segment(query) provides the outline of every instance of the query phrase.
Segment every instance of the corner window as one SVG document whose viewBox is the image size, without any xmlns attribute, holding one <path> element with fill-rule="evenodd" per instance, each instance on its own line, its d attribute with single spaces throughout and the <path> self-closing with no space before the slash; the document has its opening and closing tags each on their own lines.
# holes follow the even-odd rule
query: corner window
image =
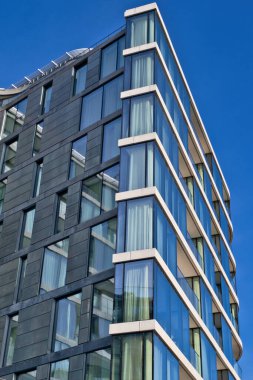
<svg viewBox="0 0 253 380">
<path fill-rule="evenodd" d="M 20 249 L 26 248 L 26 247 L 30 246 L 32 235 L 34 220 L 35 212 L 35 208 L 32 208 L 32 209 L 25 211 L 24 211 L 22 227 L 22 231 L 20 245 Z"/>
<path fill-rule="evenodd" d="M 5 353 L 5 365 L 7 366 L 12 364 L 13 360 L 15 346 L 17 333 L 18 321 L 19 317 L 18 314 L 13 316 L 9 319 L 8 333 L 6 342 Z"/>
<path fill-rule="evenodd" d="M 35 180 L 34 184 L 33 197 L 37 197 L 38 196 L 40 192 L 41 178 L 42 176 L 43 162 L 37 162 L 36 165 L 36 173 Z"/>
<path fill-rule="evenodd" d="M 51 365 L 50 372 L 50 380 L 68 380 L 69 376 L 69 360 L 67 359 L 64 360 L 52 363 Z"/>
<path fill-rule="evenodd" d="M 109 123 L 104 125 L 103 130 L 103 143 L 102 162 L 103 162 L 107 161 L 115 157 L 120 154 L 120 150 L 118 146 L 118 141 L 121 137 L 121 118 L 119 118 Z"/>
<path fill-rule="evenodd" d="M 78 94 L 84 90 L 86 85 L 87 68 L 87 64 L 85 64 L 75 69 L 74 78 L 74 84 L 73 95 L 77 95 Z"/>
<path fill-rule="evenodd" d="M 143 14 L 133 17 L 129 18 L 129 22 L 130 38 L 130 47 L 140 46 L 141 45 L 149 43 L 154 41 L 154 14 L 153 12 L 151 13 L 147 13 Z"/>
<path fill-rule="evenodd" d="M 82 192 L 81 205 L 80 222 L 84 222 L 112 209 L 116 207 L 115 195 L 118 191 L 119 187 L 119 165 L 116 165 L 98 174 L 84 181 L 83 180 Z"/>
<path fill-rule="evenodd" d="M 41 294 L 52 290 L 56 289 L 65 285 L 65 281 L 67 268 L 67 263 L 69 244 L 69 239 L 64 239 L 66 240 L 59 241 L 45 248 L 43 264 L 40 292 Z"/>
<path fill-rule="evenodd" d="M 123 89 L 123 76 L 121 75 L 98 89 L 83 97 L 82 110 L 80 128 L 80 130 L 84 129 L 89 126 L 99 121 L 101 117 L 105 117 L 112 113 L 116 112 L 118 110 L 122 107 L 122 102 L 120 98 L 120 94 Z"/>
<path fill-rule="evenodd" d="M 56 317 L 55 329 L 54 352 L 78 345 L 78 338 L 80 321 L 81 299 L 81 293 L 79 293 L 63 299 L 62 299 L 57 302 Z"/>
<path fill-rule="evenodd" d="M 85 380 L 100 379 L 106 380 L 110 380 L 111 355 L 111 350 L 112 349 L 108 348 L 107 349 L 103 349 L 98 351 L 92 352 L 87 354 L 86 365 L 86 371 Z"/>
<path fill-rule="evenodd" d="M 131 89 L 152 85 L 154 82 L 154 56 L 152 52 L 147 52 L 143 53 L 137 54 L 132 57 L 132 77 L 131 81 L 132 85 Z"/>
<path fill-rule="evenodd" d="M 15 165 L 16 154 L 17 150 L 18 140 L 15 140 L 5 145 L 5 148 L 3 161 L 2 166 L 2 173 L 4 173 L 8 171 L 13 169 Z"/>
<path fill-rule="evenodd" d="M 69 178 L 70 179 L 71 179 L 79 175 L 84 173 L 85 161 L 87 145 L 87 136 L 85 136 L 77 140 L 72 143 L 72 148 L 70 161 Z"/>
<path fill-rule="evenodd" d="M 89 275 L 95 274 L 102 271 L 109 269 L 113 267 L 112 260 L 112 256 L 115 252 L 116 248 L 116 238 L 117 220 L 118 219 L 114 218 L 95 226 L 91 228 L 90 244 L 89 253 Z"/>
<path fill-rule="evenodd" d="M 52 83 L 50 83 L 45 86 L 43 86 L 42 90 L 42 94 L 41 101 L 42 109 L 41 113 L 43 114 L 48 112 L 50 108 L 51 99 L 52 91 Z"/>
<path fill-rule="evenodd" d="M 125 37 L 123 37 L 106 47 L 102 50 L 101 71 L 101 78 L 103 78 L 124 66 L 124 62 L 123 51 L 125 47 Z"/>
<path fill-rule="evenodd" d="M 58 199 L 57 212 L 56 218 L 55 233 L 61 232 L 64 231 L 64 227 L 66 215 L 67 197 L 67 191 L 64 191 L 58 195 Z"/>
<path fill-rule="evenodd" d="M 113 311 L 114 286 L 114 279 L 111 279 L 94 285 L 93 296 L 93 304 L 91 326 L 91 339 L 98 339 L 109 335 L 109 326 L 112 321 Z"/>
<path fill-rule="evenodd" d="M 6 115 L 3 126 L 2 131 L 2 138 L 3 138 L 9 135 L 18 129 L 23 126 L 26 112 L 27 102 L 27 98 L 24 99 L 13 106 L 6 111 Z"/>
<path fill-rule="evenodd" d="M 31 371 L 28 372 L 24 373 L 23 373 L 17 376 L 17 380 L 31 380 L 35 379 L 36 380 L 37 371 L 35 370 Z"/>
<path fill-rule="evenodd" d="M 0 182 L 0 214 L 2 213 L 3 209 L 4 200 L 6 188 L 7 183 L 7 179 L 6 179 Z"/>
<path fill-rule="evenodd" d="M 40 121 L 42 122 L 36 124 L 35 128 L 35 132 L 33 144 L 33 156 L 34 156 L 39 153 L 40 153 L 41 145 L 41 141 L 44 124 L 44 121 Z"/>
</svg>

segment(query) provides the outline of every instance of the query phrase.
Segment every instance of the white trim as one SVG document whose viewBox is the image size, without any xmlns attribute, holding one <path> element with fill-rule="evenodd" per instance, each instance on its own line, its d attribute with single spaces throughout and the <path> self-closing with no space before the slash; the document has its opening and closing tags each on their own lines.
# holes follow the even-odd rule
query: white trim
<svg viewBox="0 0 253 380">
<path fill-rule="evenodd" d="M 161 196 L 157 188 L 155 187 L 146 188 L 123 192 L 116 194 L 116 202 L 134 199 L 149 196 L 155 196 L 159 204 L 162 208 L 171 224 L 174 230 L 190 260 L 199 275 L 200 275 L 212 296 L 214 302 L 224 317 L 228 324 L 238 344 L 242 351 L 242 343 L 240 338 L 228 315 L 227 314 L 204 272 L 200 266 L 194 254 L 192 253 L 191 249 L 183 235 L 174 218 Z M 222 273 L 227 282 L 227 277 L 221 264 L 217 261 L 220 270 Z M 235 300 L 239 304 L 236 294 Z M 230 290 L 233 289 L 230 283 Z M 216 256 L 215 258 L 217 260 L 219 259 Z M 124 254 L 127 258 L 126 253 Z"/>
<path fill-rule="evenodd" d="M 178 177 L 176 172 L 162 144 L 156 132 L 146 134 L 119 140 L 119 146 L 121 147 L 131 145 L 148 141 L 155 141 L 167 165 L 171 172 L 174 179 L 180 190 L 180 191 L 184 198 L 188 211 L 193 218 L 197 226 L 205 240 L 214 258 L 216 264 L 222 273 L 235 301 L 239 306 L 239 301 L 234 289 L 227 275 L 224 270 L 223 266 L 218 257 L 202 225 L 194 208 L 189 199 L 181 182 Z M 127 191 L 116 194 L 116 201 L 123 200 L 118 198 L 119 194 L 131 193 L 134 191 Z M 148 189 L 156 189 L 156 187 L 150 187 L 148 188 L 140 189 L 143 194 L 145 189 L 148 195 Z M 234 256 L 231 256 L 233 259 L 234 261 Z M 166 205 L 167 209 L 169 207 Z M 138 190 L 134 190 L 135 192 Z"/>
<path fill-rule="evenodd" d="M 191 123 L 186 113 L 171 76 L 163 57 L 157 42 L 154 42 L 123 50 L 123 55 L 125 56 L 137 53 L 141 51 L 145 51 L 153 49 L 156 49 L 156 51 L 166 74 L 170 84 L 171 84 L 174 94 L 177 100 L 188 128 L 188 130 L 196 148 L 202 160 L 209 175 L 210 181 L 221 204 L 224 212 L 228 221 L 233 237 L 233 227 L 232 222 L 225 205 L 222 196 L 219 191 L 217 187 L 208 165 L 206 162 L 206 159 L 203 153 L 198 140 L 196 137 L 195 132 L 191 125 Z M 174 127 L 174 123 L 172 121 L 173 125 Z M 180 140 L 181 142 L 181 138 L 179 136 Z M 166 108 L 167 109 L 166 105 L 164 104 Z M 159 94 L 160 92 L 158 88 Z M 122 94 L 124 95 L 124 91 Z"/>
<path fill-rule="evenodd" d="M 145 5 L 130 9 L 126 10 L 124 14 L 125 18 L 136 15 L 153 10 L 158 10 L 157 4 L 154 2 Z"/>
<path fill-rule="evenodd" d="M 229 245 L 223 233 L 222 229 L 220 225 L 205 193 L 202 187 L 194 169 L 191 161 L 188 156 L 187 152 L 182 142 L 178 132 L 171 117 L 163 100 L 157 85 L 152 85 L 157 88 L 152 88 L 152 91 L 155 92 L 160 102 L 170 124 L 177 139 L 179 146 L 184 157 L 187 162 L 189 168 L 190 168 L 191 172 L 194 177 L 203 196 L 206 204 L 211 212 L 211 215 L 216 227 L 221 235 L 225 245 L 230 255 L 231 260 L 235 271 L 236 269 L 236 263 L 233 255 Z M 130 91 L 125 92 L 121 93 L 121 97 L 136 96 L 132 89 L 131 95 L 129 95 Z M 141 95 L 141 87 L 138 90 L 138 95 Z M 122 139 L 118 141 L 126 140 L 127 139 Z M 146 94 L 146 87 L 144 87 L 145 91 Z M 212 176 L 211 179 L 214 183 Z M 230 218 L 228 220 L 230 223 Z M 218 194 L 219 196 L 219 191 Z"/>
<path fill-rule="evenodd" d="M 213 148 L 207 133 L 203 122 L 200 115 L 192 94 L 189 87 L 185 76 L 177 56 L 173 45 L 162 17 L 158 7 L 156 3 L 152 3 L 144 6 L 139 7 L 127 10 L 124 14 L 126 18 L 132 16 L 140 14 L 149 11 L 154 10 L 156 11 L 167 40 L 168 44 L 171 49 L 172 54 L 174 58 L 180 74 L 181 74 L 183 82 L 189 95 L 190 99 L 199 119 L 206 142 L 210 150 L 213 155 L 215 161 L 222 178 L 225 187 L 230 199 L 230 192 L 224 176 Z"/>
<path fill-rule="evenodd" d="M 141 95 L 152 92 L 155 92 L 157 88 L 157 85 L 148 85 L 150 86 L 140 87 L 142 88 L 133 89 L 122 92 L 121 93 L 120 97 L 122 98 L 120 99 L 125 99 L 130 97 L 135 96 Z"/>
<path fill-rule="evenodd" d="M 232 372 L 232 368 L 235 373 L 236 372 L 231 364 L 228 360 L 213 336 L 196 310 L 179 284 L 177 280 L 169 269 L 159 253 L 155 248 L 151 250 L 147 250 L 147 254 L 145 254 L 145 251 L 142 251 L 143 254 L 142 259 L 148 259 L 152 257 L 155 259 L 178 294 L 183 301 L 189 311 L 190 315 L 206 335 L 208 339 L 211 343 L 218 355 L 221 360 L 228 369 Z M 133 261 L 140 260 L 140 254 L 138 251 L 132 252 L 125 252 L 124 254 L 125 256 L 122 262 Z M 113 261 L 115 264 L 115 261 L 119 262 L 121 253 L 113 255 Z M 134 322 L 132 323 L 137 324 L 141 322 Z M 241 343 L 240 337 L 238 342 Z M 128 260 L 126 259 L 128 255 Z M 126 322 L 122 324 L 127 324 Z"/>
<path fill-rule="evenodd" d="M 179 361 L 181 366 L 185 369 L 188 374 L 196 380 L 204 380 L 191 363 L 182 352 L 175 343 L 170 337 L 156 320 L 145 320 L 147 321 L 130 322 L 114 324 L 110 324 L 109 329 L 109 335 L 115 335 L 133 333 L 139 333 L 143 332 L 152 331 L 156 332 L 159 337 L 166 345 L 172 353 L 176 356 Z"/>
</svg>

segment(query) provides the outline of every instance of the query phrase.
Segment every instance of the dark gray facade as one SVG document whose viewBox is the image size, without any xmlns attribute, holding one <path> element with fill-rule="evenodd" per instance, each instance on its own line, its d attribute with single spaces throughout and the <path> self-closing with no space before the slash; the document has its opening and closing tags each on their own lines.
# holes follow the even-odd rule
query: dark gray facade
<svg viewBox="0 0 253 380">
<path fill-rule="evenodd" d="M 119 155 L 102 164 L 103 125 L 121 116 L 121 108 L 80 131 L 80 122 L 83 97 L 123 73 L 123 69 L 119 69 L 103 79 L 100 79 L 101 51 L 105 46 L 125 35 L 124 29 L 79 58 L 74 59 L 40 79 L 1 108 L 0 115 L 1 124 L 6 111 L 23 99 L 27 98 L 26 114 L 22 128 L 18 128 L 0 141 L 0 148 L 2 160 L 7 145 L 14 140 L 19 139 L 14 168 L 0 175 L 0 181 L 7 180 L 2 212 L 0 218 L 2 229 L 0 244 L 0 328 L 1 360 L 0 377 L 8 380 L 36 369 L 36 379 L 50 379 L 50 363 L 69 359 L 69 379 L 85 379 L 86 353 L 110 347 L 111 337 L 90 340 L 90 327 L 93 291 L 94 284 L 114 277 L 113 267 L 88 277 L 88 259 L 90 247 L 90 233 L 91 227 L 117 216 L 117 209 L 106 212 L 85 222 L 79 223 L 82 181 L 106 169 L 119 162 Z M 52 345 L 55 325 L 56 301 L 76 293 L 81 293 L 80 314 L 78 344 L 63 351 L 53 352 Z M 45 247 L 69 237 L 69 246 L 65 282 L 65 286 L 40 295 L 40 287 Z M 72 142 L 87 135 L 85 170 L 76 177 L 69 179 L 69 170 Z M 30 244 L 26 248 L 20 249 L 24 212 L 35 206 L 35 216 Z M 11 317 L 18 314 L 18 324 L 14 351 L 11 365 L 6 365 L 6 351 Z M 58 196 L 62 191 L 67 191 L 67 204 L 63 231 L 55 233 Z M 75 68 L 87 63 L 86 85 L 83 91 L 73 96 Z M 52 82 L 52 93 L 49 112 L 41 115 L 41 99 L 42 87 Z M 33 149 L 36 125 L 43 120 L 44 124 L 39 153 L 33 156 Z M 39 196 L 33 196 L 36 177 L 36 168 L 42 161 L 43 165 Z M 24 279 L 22 277 L 22 261 L 27 260 Z"/>
</svg>

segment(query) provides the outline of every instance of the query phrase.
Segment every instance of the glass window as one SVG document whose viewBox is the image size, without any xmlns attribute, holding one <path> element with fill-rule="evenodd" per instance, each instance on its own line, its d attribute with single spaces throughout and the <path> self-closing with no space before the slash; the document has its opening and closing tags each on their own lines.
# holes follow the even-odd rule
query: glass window
<svg viewBox="0 0 253 380">
<path fill-rule="evenodd" d="M 123 66 L 124 62 L 123 53 L 122 55 L 123 50 L 125 47 L 125 39 L 123 36 L 122 38 L 106 47 L 102 50 L 102 54 L 101 73 L 101 78 L 103 78 L 112 73 Z"/>
<path fill-rule="evenodd" d="M 17 333 L 18 323 L 18 319 L 19 319 L 18 315 L 16 315 L 11 317 L 10 316 L 9 322 L 8 333 L 5 350 L 5 365 L 7 366 L 12 364 L 13 360 L 15 345 Z"/>
<path fill-rule="evenodd" d="M 0 183 L 0 213 L 2 213 L 3 209 L 4 200 L 6 188 L 7 183 L 7 179 L 6 179 L 1 182 Z"/>
<path fill-rule="evenodd" d="M 133 47 L 149 43 L 154 41 L 154 14 L 152 13 L 146 13 L 133 17 L 129 18 L 129 29 L 131 34 L 130 43 L 130 47 Z"/>
<path fill-rule="evenodd" d="M 115 201 L 115 195 L 119 188 L 119 164 L 108 169 L 103 172 L 96 175 L 84 181 L 83 182 L 81 203 L 80 222 L 84 222 L 112 209 L 116 207 L 117 205 Z"/>
<path fill-rule="evenodd" d="M 124 304 L 123 321 L 126 322 L 130 322 L 134 321 L 152 319 L 153 307 L 153 263 L 149 259 L 144 261 L 139 261 L 125 264 L 124 279 L 124 299 L 123 306 Z"/>
<path fill-rule="evenodd" d="M 118 118 L 109 123 L 104 125 L 103 132 L 103 143 L 102 162 L 103 162 L 107 161 L 115 157 L 120 154 L 120 150 L 118 146 L 118 141 L 121 137 L 121 118 Z"/>
<path fill-rule="evenodd" d="M 152 375 L 153 372 L 152 367 L 153 363 L 152 356 L 152 333 L 146 333 L 142 334 L 140 333 L 138 334 L 128 334 L 113 338 L 113 350 L 112 373 L 112 379 L 118 379 L 127 380 L 131 379 L 138 380 L 152 380 L 153 376 Z"/>
<path fill-rule="evenodd" d="M 67 197 L 67 191 L 63 192 L 58 195 L 58 202 L 57 211 L 56 222 L 55 231 L 56 233 L 64 231 L 64 227 L 66 215 Z"/>
<path fill-rule="evenodd" d="M 43 264 L 41 283 L 40 289 L 40 293 L 44 293 L 60 287 L 65 285 L 66 272 L 67 268 L 67 263 L 69 244 L 69 239 L 64 239 L 66 240 L 59 241 L 45 248 Z"/>
<path fill-rule="evenodd" d="M 90 125 L 95 123 L 99 121 L 101 117 L 105 117 L 121 108 L 122 102 L 120 98 L 120 94 L 123 89 L 123 77 L 122 75 L 109 82 L 104 86 L 94 91 L 87 95 L 83 98 L 81 119 L 80 128 L 81 130 L 84 129 Z"/>
<path fill-rule="evenodd" d="M 17 380 L 31 380 L 36 379 L 37 372 L 38 371 L 35 370 L 31 371 L 18 375 Z"/>
<path fill-rule="evenodd" d="M 132 60 L 132 88 L 137 88 L 152 85 L 154 82 L 154 56 L 152 52 L 146 52 L 139 54 L 133 55 Z"/>
<path fill-rule="evenodd" d="M 118 219 L 114 218 L 95 226 L 91 228 L 90 246 L 89 253 L 89 275 L 91 275 L 113 267 L 112 260 L 112 256 L 115 252 L 116 246 L 116 228 L 117 220 Z"/>
<path fill-rule="evenodd" d="M 35 208 L 34 208 L 27 211 L 24 211 L 22 229 L 22 234 L 20 244 L 20 249 L 25 248 L 29 246 L 31 242 L 33 228 L 35 212 Z"/>
<path fill-rule="evenodd" d="M 118 110 L 122 107 L 122 100 L 121 102 L 120 94 L 123 90 L 123 76 L 120 76 L 115 79 L 111 81 L 104 86 L 103 103 L 103 115 L 101 116 L 105 117 L 110 114 Z"/>
<path fill-rule="evenodd" d="M 27 98 L 25 98 L 10 108 L 6 111 L 6 116 L 4 122 L 2 134 L 2 138 L 3 138 L 9 135 L 15 131 L 19 128 L 23 126 L 26 112 L 27 102 Z"/>
<path fill-rule="evenodd" d="M 35 179 L 34 188 L 33 196 L 36 197 L 38 196 L 40 192 L 41 178 L 42 176 L 43 162 L 37 163 L 36 164 L 36 175 Z"/>
<path fill-rule="evenodd" d="M 50 108 L 51 99 L 52 91 L 52 83 L 50 83 L 42 88 L 42 102 L 41 100 L 42 107 L 42 111 L 41 113 L 43 114 L 48 112 Z"/>
<path fill-rule="evenodd" d="M 41 146 L 41 141 L 43 130 L 44 125 L 44 121 L 40 121 L 42 122 L 37 123 L 35 127 L 35 132 L 33 144 L 33 156 L 34 156 L 40 152 Z"/>
<path fill-rule="evenodd" d="M 75 69 L 74 85 L 74 89 L 73 94 L 74 95 L 78 94 L 84 90 L 86 85 L 87 66 L 87 64 L 82 65 L 82 66 Z"/>
<path fill-rule="evenodd" d="M 50 372 L 50 380 L 68 380 L 69 370 L 69 360 L 67 359 L 64 360 L 52 363 L 51 365 Z"/>
<path fill-rule="evenodd" d="M 5 149 L 3 162 L 2 167 L 2 173 L 4 173 L 14 168 L 16 156 L 18 141 L 19 140 L 15 140 L 10 143 L 5 145 Z"/>
<path fill-rule="evenodd" d="M 111 348 L 106 348 L 108 349 L 104 349 L 90 353 L 87 354 L 86 363 L 86 371 L 85 380 L 92 380 L 97 379 L 106 380 L 110 380 L 110 376 L 111 354 Z"/>
<path fill-rule="evenodd" d="M 178 380 L 181 378 L 179 374 L 179 362 L 171 352 L 162 341 L 158 338 L 156 334 L 154 334 L 154 380 Z"/>
<path fill-rule="evenodd" d="M 69 175 L 69 179 L 71 179 L 75 177 L 84 172 L 87 143 L 87 136 L 85 136 L 77 140 L 72 143 L 72 147 L 70 163 Z"/>
<path fill-rule="evenodd" d="M 153 132 L 153 126 L 154 102 L 153 95 L 147 95 L 135 97 L 131 99 L 130 122 L 130 136 L 140 135 Z"/>
<path fill-rule="evenodd" d="M 103 87 L 100 87 L 100 88 L 94 91 L 87 95 L 83 98 L 82 108 L 81 121 L 80 128 L 81 130 L 96 122 L 101 119 L 102 103 L 103 91 Z"/>
<path fill-rule="evenodd" d="M 19 302 L 21 300 L 23 285 L 26 272 L 27 264 L 27 256 L 23 257 L 22 257 L 20 261 L 20 269 L 21 267 L 19 281 L 18 293 L 18 297 L 17 298 Z"/>
<path fill-rule="evenodd" d="M 145 198 L 128 202 L 127 213 L 126 238 L 126 251 L 133 251 L 135 250 L 152 248 L 153 242 L 153 202 L 152 198 Z"/>
<path fill-rule="evenodd" d="M 56 319 L 55 328 L 54 351 L 59 351 L 71 347 L 78 345 L 78 339 L 80 319 L 81 299 L 81 293 L 79 293 L 63 299 L 62 299 L 57 302 Z"/>
<path fill-rule="evenodd" d="M 98 339 L 109 335 L 109 326 L 112 321 L 113 311 L 114 286 L 114 279 L 111 279 L 94 285 L 93 296 L 93 304 L 91 324 L 91 339 Z"/>
</svg>

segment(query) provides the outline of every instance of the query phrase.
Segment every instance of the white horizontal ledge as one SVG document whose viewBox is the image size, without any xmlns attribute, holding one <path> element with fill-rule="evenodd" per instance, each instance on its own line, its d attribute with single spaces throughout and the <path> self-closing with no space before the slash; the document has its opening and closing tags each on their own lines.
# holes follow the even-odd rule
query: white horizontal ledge
<svg viewBox="0 0 253 380">
<path fill-rule="evenodd" d="M 148 320 L 146 321 L 128 322 L 126 323 L 110 324 L 109 331 L 110 335 L 114 335 L 134 333 L 141 333 L 149 331 L 153 331 L 157 333 L 157 334 L 161 339 L 177 358 L 188 374 L 196 380 L 203 380 L 199 373 L 196 370 L 190 362 L 185 356 L 175 343 L 164 330 L 156 320 Z"/>
<path fill-rule="evenodd" d="M 129 17 L 136 15 L 153 10 L 158 10 L 157 4 L 154 2 L 152 3 L 141 6 L 129 9 L 125 11 L 124 15 L 126 18 Z"/>
</svg>

